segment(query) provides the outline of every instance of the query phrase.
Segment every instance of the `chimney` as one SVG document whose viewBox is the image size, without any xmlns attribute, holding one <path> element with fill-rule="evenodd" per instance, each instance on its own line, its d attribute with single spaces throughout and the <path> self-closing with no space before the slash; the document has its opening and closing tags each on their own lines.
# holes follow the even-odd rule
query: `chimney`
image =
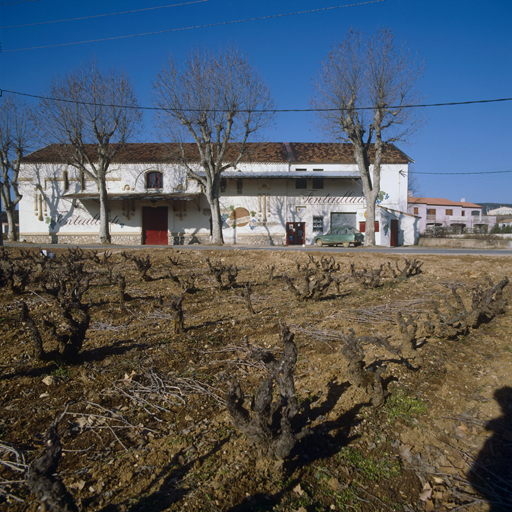
<svg viewBox="0 0 512 512">
<path fill-rule="evenodd" d="M 466 200 L 467 199 L 463 198 L 462 197 L 461 202 L 466 202 Z"/>
<path fill-rule="evenodd" d="M 408 190 L 408 197 L 414 197 L 413 193 L 414 194 L 412 190 Z"/>
</svg>

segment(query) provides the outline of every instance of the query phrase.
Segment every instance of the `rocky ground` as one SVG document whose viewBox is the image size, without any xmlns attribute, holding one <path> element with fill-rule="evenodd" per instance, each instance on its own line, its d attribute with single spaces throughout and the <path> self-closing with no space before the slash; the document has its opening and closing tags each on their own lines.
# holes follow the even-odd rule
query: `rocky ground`
<svg viewBox="0 0 512 512">
<path fill-rule="evenodd" d="M 63 414 L 58 429 L 63 448 L 57 472 L 80 510 L 103 511 L 255 511 L 391 510 L 512 511 L 512 285 L 505 286 L 503 296 L 508 302 L 502 315 L 450 338 L 424 328 L 436 316 L 434 303 L 443 314 L 455 316 L 449 305 L 457 304 L 451 289 L 455 284 L 468 312 L 477 286 L 485 289 L 512 274 L 512 259 L 498 256 L 474 257 L 422 256 L 421 274 L 396 279 L 388 266 L 375 287 L 366 287 L 350 271 L 378 269 L 383 262 L 404 268 L 404 258 L 361 252 L 335 254 L 326 273 L 337 278 L 318 300 L 300 300 L 291 290 L 286 275 L 303 295 L 305 265 L 315 266 L 304 252 L 208 251 L 165 249 L 149 251 L 151 266 L 144 275 L 128 257 L 140 251 L 123 254 L 115 249 L 106 262 L 95 263 L 86 256 L 84 269 L 92 279 L 80 302 L 89 305 L 90 321 L 79 356 L 71 358 L 59 354 L 58 335 L 43 321 L 59 314 L 56 300 L 32 274 L 10 288 L 5 280 L 0 291 L 0 510 L 37 511 L 41 501 L 26 488 L 26 468 L 43 452 L 45 432 L 55 418 Z M 283 350 L 281 322 L 295 335 L 298 356 L 293 375 L 300 413 L 291 422 L 294 430 L 308 430 L 283 461 L 269 453 L 267 457 L 235 426 L 226 406 L 226 391 L 235 377 L 245 395 L 244 407 L 250 414 L 251 397 L 269 374 L 269 353 L 279 360 Z M 387 339 L 391 345 L 363 343 L 367 375 L 381 372 L 385 403 L 374 406 L 370 389 L 355 385 L 345 352 L 352 328 L 355 337 Z M 395 349 L 403 342 L 398 316 L 419 324 L 412 359 Z M 42 336 L 45 357 L 35 359 L 29 324 L 19 316 L 23 301 Z M 223 290 L 209 270 L 207 260 L 239 271 L 230 285 L 223 276 Z M 185 287 L 189 288 L 182 300 L 184 331 L 178 333 L 175 302 Z M 2 254 L 4 263 L 24 256 L 17 250 Z M 246 283 L 251 283 L 251 313 L 243 295 Z M 125 277 L 124 301 L 120 295 L 119 276 Z M 277 386 L 274 390 L 276 415 L 280 400 Z"/>
</svg>

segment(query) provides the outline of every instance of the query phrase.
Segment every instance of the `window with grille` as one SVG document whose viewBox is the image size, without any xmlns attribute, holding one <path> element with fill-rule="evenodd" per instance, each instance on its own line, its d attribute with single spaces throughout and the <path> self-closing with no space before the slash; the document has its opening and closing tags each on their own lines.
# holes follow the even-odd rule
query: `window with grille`
<svg viewBox="0 0 512 512">
<path fill-rule="evenodd" d="M 146 174 L 146 188 L 149 189 L 162 189 L 163 187 L 163 175 L 161 172 L 155 171 L 151 171 Z"/>
<path fill-rule="evenodd" d="M 446 209 L 446 215 L 449 216 L 453 216 L 453 209 Z"/>
<path fill-rule="evenodd" d="M 313 216 L 313 231 L 316 232 L 323 232 L 324 230 L 323 223 L 324 225 L 324 220 L 323 216 Z"/>
</svg>

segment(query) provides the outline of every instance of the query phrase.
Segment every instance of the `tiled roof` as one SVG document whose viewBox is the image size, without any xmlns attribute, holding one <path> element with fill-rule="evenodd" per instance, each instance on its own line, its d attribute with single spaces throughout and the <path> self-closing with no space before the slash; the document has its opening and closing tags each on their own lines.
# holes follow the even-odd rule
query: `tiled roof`
<svg viewBox="0 0 512 512">
<path fill-rule="evenodd" d="M 342 163 L 351 164 L 355 163 L 352 144 L 324 143 L 291 143 L 295 152 L 297 162 Z M 408 163 L 413 161 L 407 155 L 393 145 L 388 145 L 385 149 L 383 155 L 383 164 L 389 164 Z M 370 149 L 370 159 L 373 163 L 375 153 L 373 144 Z"/>
<path fill-rule="evenodd" d="M 458 206 L 472 208 L 482 208 L 481 206 L 473 203 L 467 202 L 457 202 L 453 201 L 443 198 L 432 198 L 412 197 L 408 197 L 408 204 L 423 204 L 437 206 Z"/>
<path fill-rule="evenodd" d="M 247 143 L 243 162 L 278 163 L 286 163 L 290 162 L 301 163 L 355 163 L 353 155 L 353 148 L 351 144 L 320 143 L 286 143 L 268 142 L 266 143 Z M 114 159 L 114 163 L 170 163 L 179 161 L 181 154 L 179 145 L 168 143 L 128 143 Z M 31 153 L 23 158 L 23 163 L 47 163 L 66 162 L 71 156 L 73 151 L 71 145 L 49 145 L 41 149 Z M 393 145 L 389 145 L 383 156 L 383 163 L 407 163 L 412 161 L 408 156 Z M 195 143 L 184 143 L 185 157 L 189 162 L 199 162 L 199 154 Z M 227 150 L 225 161 L 234 160 L 239 150 L 239 143 L 230 143 Z M 87 146 L 91 159 L 96 161 L 95 146 L 91 144 Z"/>
</svg>

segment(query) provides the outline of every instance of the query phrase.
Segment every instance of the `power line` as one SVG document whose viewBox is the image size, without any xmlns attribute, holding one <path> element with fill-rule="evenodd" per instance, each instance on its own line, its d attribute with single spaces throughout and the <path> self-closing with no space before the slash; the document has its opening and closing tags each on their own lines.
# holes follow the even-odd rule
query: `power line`
<svg viewBox="0 0 512 512">
<path fill-rule="evenodd" d="M 1 51 L 3 53 L 41 49 L 74 45 L 114 40 L 167 33 L 189 30 L 203 28 L 207 28 L 251 21 L 256 21 L 281 17 L 325 11 L 343 8 L 359 6 L 383 2 L 387 0 L 371 0 L 363 2 L 351 4 L 315 9 L 303 11 L 264 16 L 245 19 L 214 23 L 210 24 L 185 27 L 158 31 L 119 36 L 89 40 L 66 43 L 14 49 Z"/>
<path fill-rule="evenodd" d="M 1 3 L 0 6 L 10 5 L 17 4 L 35 2 L 40 0 L 21 0 L 19 1 L 15 1 L 11 2 Z"/>
<path fill-rule="evenodd" d="M 507 170 L 503 171 L 491 171 L 469 172 L 421 172 L 411 171 L 410 174 L 434 175 L 466 175 L 495 174 L 508 173 L 512 173 L 512 170 Z"/>
<path fill-rule="evenodd" d="M 110 13 L 67 19 L 56 20 L 39 22 L 26 24 L 7 26 L 0 27 L 0 29 L 15 28 L 19 28 L 31 26 L 49 24 L 83 20 L 110 16 L 123 14 L 127 14 L 159 9 L 173 7 L 181 6 L 205 2 L 210 0 L 197 0 L 176 4 L 169 5 L 152 7 L 139 9 L 120 12 Z M 38 1 L 36 0 L 25 0 L 28 1 Z"/>
<path fill-rule="evenodd" d="M 83 105 L 116 108 L 124 108 L 141 110 L 158 111 L 195 112 L 203 112 L 203 109 L 168 109 L 161 107 L 135 106 L 131 106 L 78 101 L 66 99 L 48 97 L 14 91 L 0 89 L 0 97 L 3 92 L 32 98 Z M 512 97 L 507 98 L 487 99 L 456 102 L 421 104 L 402 105 L 394 106 L 387 106 L 386 109 L 413 108 L 423 108 L 449 106 L 454 106 L 489 103 L 512 101 Z M 312 112 L 336 112 L 342 110 L 335 108 L 313 108 L 309 109 L 269 109 L 237 110 L 241 113 L 270 113 L 289 113 Z M 346 108 L 343 110 L 374 110 L 374 106 Z M 227 109 L 213 109 L 208 112 L 217 113 L 231 111 Z"/>
</svg>

